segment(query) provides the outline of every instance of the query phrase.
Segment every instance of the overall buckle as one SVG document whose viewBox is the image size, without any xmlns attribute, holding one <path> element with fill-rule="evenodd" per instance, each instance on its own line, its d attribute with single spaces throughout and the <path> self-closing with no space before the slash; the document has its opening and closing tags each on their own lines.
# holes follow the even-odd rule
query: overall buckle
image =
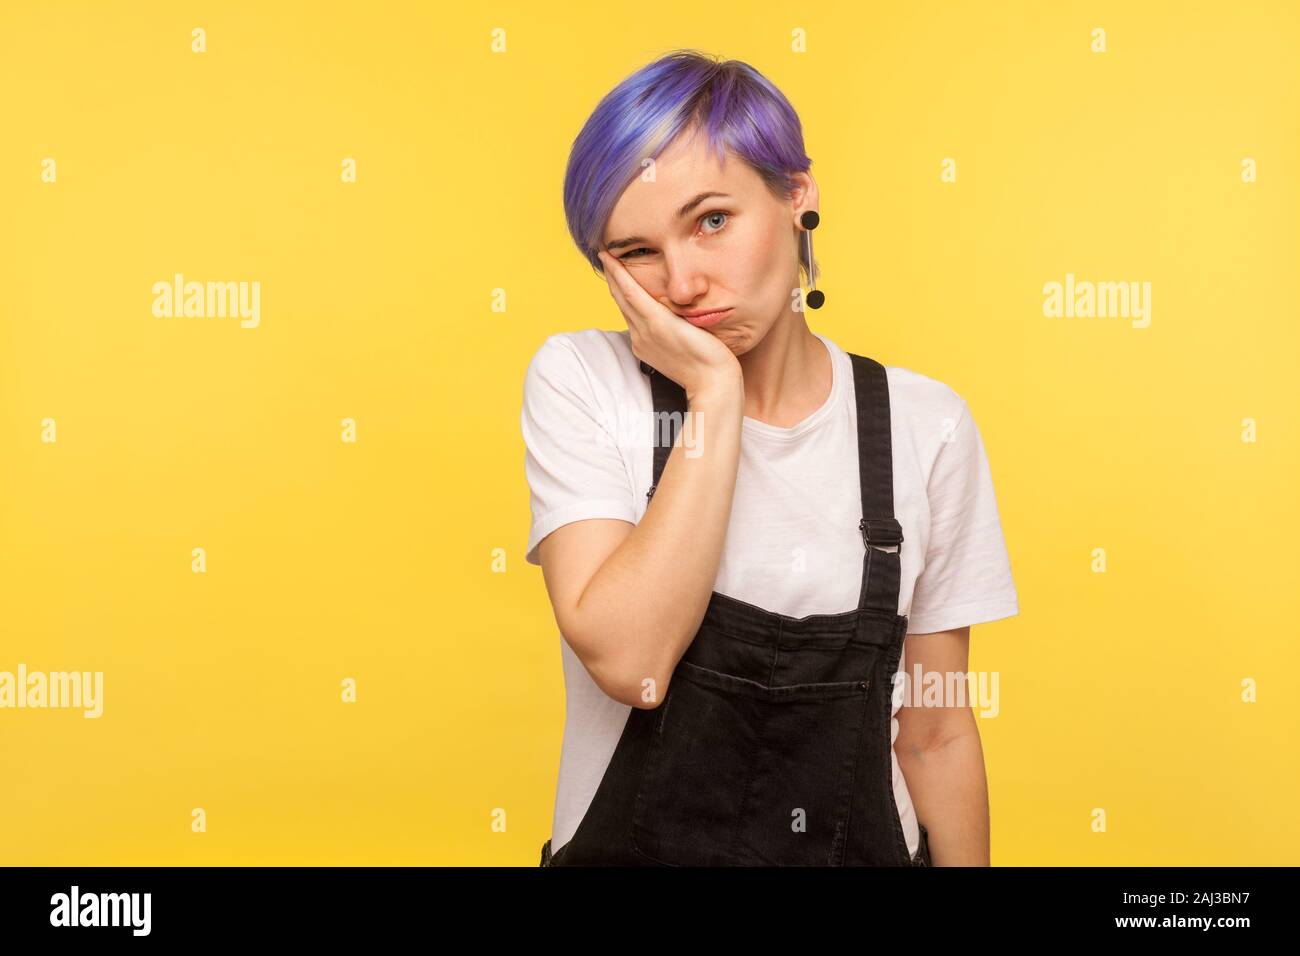
<svg viewBox="0 0 1300 956">
<path fill-rule="evenodd" d="M 900 523 L 894 518 L 885 518 L 869 519 L 865 517 L 861 519 L 859 527 L 866 547 L 875 547 L 879 550 L 885 550 L 880 546 L 896 545 L 901 554 L 901 545 L 904 540 Z"/>
</svg>

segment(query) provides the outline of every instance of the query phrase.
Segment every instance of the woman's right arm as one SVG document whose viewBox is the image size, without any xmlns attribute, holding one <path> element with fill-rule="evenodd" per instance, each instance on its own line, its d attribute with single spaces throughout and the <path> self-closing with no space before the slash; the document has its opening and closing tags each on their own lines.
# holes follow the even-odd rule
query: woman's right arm
<svg viewBox="0 0 1300 956">
<path fill-rule="evenodd" d="M 546 536 L 537 553 L 560 632 L 600 688 L 611 697 L 633 707 L 654 708 L 664 699 L 672 672 L 696 634 L 715 584 L 731 508 L 739 455 L 744 394 L 738 365 L 736 374 L 717 377 L 688 398 L 687 413 L 693 418 L 693 457 L 686 456 L 680 433 L 646 513 L 638 524 L 606 518 L 570 522 Z"/>
<path fill-rule="evenodd" d="M 538 556 L 561 633 L 601 689 L 610 697 L 635 707 L 654 708 L 664 699 L 672 673 L 696 634 L 715 584 L 731 510 L 739 457 L 744 404 L 743 374 L 737 358 L 719 338 L 692 325 L 646 291 L 618 259 L 602 250 L 598 253 L 612 295 L 627 322 L 634 355 L 683 387 L 691 428 L 683 424 L 647 511 L 638 524 L 610 519 L 575 521 L 556 529 L 539 545 Z M 688 456 L 681 440 L 686 433 L 694 438 Z"/>
</svg>

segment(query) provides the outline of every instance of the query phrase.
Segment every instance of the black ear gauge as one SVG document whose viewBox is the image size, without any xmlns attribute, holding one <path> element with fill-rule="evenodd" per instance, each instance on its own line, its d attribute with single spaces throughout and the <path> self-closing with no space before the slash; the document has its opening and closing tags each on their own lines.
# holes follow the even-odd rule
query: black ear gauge
<svg viewBox="0 0 1300 956">
<path fill-rule="evenodd" d="M 808 210 L 801 214 L 800 223 L 804 230 L 802 238 L 805 258 L 808 265 L 810 291 L 805 295 L 805 302 L 808 307 L 814 309 L 820 309 L 826 300 L 823 292 L 816 289 L 817 274 L 813 256 L 811 231 L 819 225 L 820 219 L 819 215 L 816 211 Z"/>
</svg>

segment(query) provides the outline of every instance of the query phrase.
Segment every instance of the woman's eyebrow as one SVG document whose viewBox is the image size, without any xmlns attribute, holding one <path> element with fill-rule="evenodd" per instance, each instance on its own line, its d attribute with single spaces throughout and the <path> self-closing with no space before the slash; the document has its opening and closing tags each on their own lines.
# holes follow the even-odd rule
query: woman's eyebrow
<svg viewBox="0 0 1300 956">
<path fill-rule="evenodd" d="M 716 191 L 706 191 L 699 194 L 682 206 L 676 213 L 676 218 L 680 219 L 687 215 L 704 200 L 715 197 L 730 198 L 729 194 Z M 645 238 L 638 236 L 632 236 L 613 241 L 606 245 L 606 252 L 632 245 L 649 242 Z"/>
</svg>

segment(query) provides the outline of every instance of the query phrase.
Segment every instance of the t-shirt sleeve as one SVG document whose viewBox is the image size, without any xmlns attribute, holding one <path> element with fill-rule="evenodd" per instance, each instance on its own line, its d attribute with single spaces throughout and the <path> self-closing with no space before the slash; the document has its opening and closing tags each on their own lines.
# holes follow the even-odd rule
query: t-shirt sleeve
<svg viewBox="0 0 1300 956">
<path fill-rule="evenodd" d="M 525 449 L 525 473 L 530 492 L 531 522 L 526 551 L 526 563 L 540 565 L 536 547 L 549 533 L 570 522 L 595 518 L 610 518 L 636 522 L 629 472 L 607 417 L 599 407 L 588 371 L 574 347 L 558 334 L 547 339 L 532 358 L 525 375 L 521 423 Z"/>
<path fill-rule="evenodd" d="M 964 400 L 950 439 L 942 443 L 927 486 L 931 518 L 930 536 L 924 568 L 915 585 L 908 627 L 908 633 L 929 633 L 989 622 L 1018 614 L 1018 599 L 1002 530 L 989 464 L 977 425 Z"/>
</svg>

